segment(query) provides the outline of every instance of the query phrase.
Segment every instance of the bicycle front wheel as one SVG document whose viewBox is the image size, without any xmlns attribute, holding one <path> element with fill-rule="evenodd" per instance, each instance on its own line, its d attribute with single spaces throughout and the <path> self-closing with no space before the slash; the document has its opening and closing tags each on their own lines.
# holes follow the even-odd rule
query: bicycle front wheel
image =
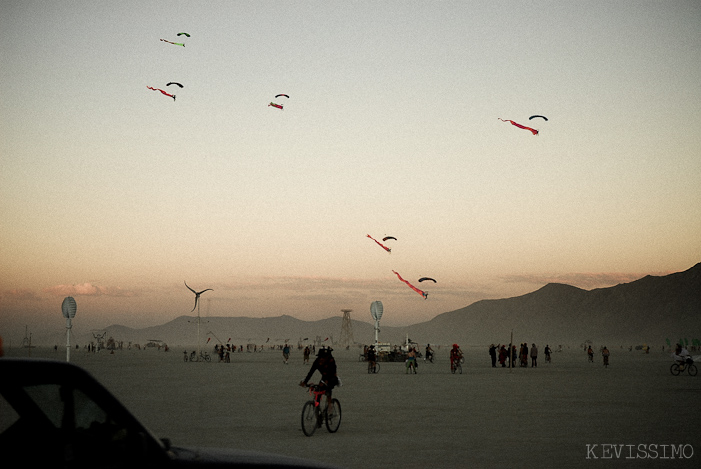
<svg viewBox="0 0 701 469">
<path fill-rule="evenodd" d="M 314 401 L 310 400 L 304 404 L 301 417 L 302 430 L 306 436 L 312 436 L 315 431 L 317 427 L 318 419 L 318 411 L 315 405 Z"/>
<path fill-rule="evenodd" d="M 688 367 L 688 371 L 689 375 L 694 376 L 696 376 L 698 371 L 696 365 L 692 364 L 689 364 Z"/>
<path fill-rule="evenodd" d="M 341 411 L 341 407 L 340 403 L 337 399 L 333 398 L 331 404 L 331 414 L 327 411 L 326 415 L 326 419 L 325 423 L 328 431 L 331 433 L 335 433 L 338 429 L 340 425 L 342 416 Z"/>
<path fill-rule="evenodd" d="M 457 365 L 457 371 L 460 373 L 458 374 L 462 374 L 462 365 L 460 364 Z"/>
<path fill-rule="evenodd" d="M 680 371 L 679 365 L 677 363 L 673 363 L 670 368 L 671 373 L 675 376 L 679 375 Z"/>
</svg>

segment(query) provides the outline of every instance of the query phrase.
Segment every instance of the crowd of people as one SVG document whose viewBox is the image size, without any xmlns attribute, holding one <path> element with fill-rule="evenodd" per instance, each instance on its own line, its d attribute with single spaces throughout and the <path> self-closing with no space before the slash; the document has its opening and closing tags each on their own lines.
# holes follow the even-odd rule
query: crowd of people
<svg viewBox="0 0 701 469">
<path fill-rule="evenodd" d="M 519 367 L 529 367 L 529 355 L 530 357 L 530 367 L 534 368 L 538 366 L 538 362 L 539 350 L 535 343 L 532 343 L 529 349 L 528 343 L 523 343 L 518 347 L 514 344 L 491 344 L 489 348 L 489 353 L 491 360 L 492 367 L 496 367 L 497 360 L 501 367 L 514 367 L 518 364 Z M 545 361 L 550 364 L 552 349 L 547 344 L 543 351 L 545 355 Z"/>
</svg>

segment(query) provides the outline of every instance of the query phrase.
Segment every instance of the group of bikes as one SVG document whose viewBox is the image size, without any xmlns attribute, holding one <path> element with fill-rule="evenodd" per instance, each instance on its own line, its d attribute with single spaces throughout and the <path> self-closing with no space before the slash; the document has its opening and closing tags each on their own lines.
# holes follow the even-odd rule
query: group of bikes
<svg viewBox="0 0 701 469">
<path fill-rule="evenodd" d="M 367 371 L 370 374 L 374 374 L 379 373 L 381 367 L 379 361 L 371 355 L 369 356 L 361 354 L 359 360 L 368 362 Z M 465 359 L 461 352 L 458 356 L 452 359 L 451 373 L 456 374 L 454 373 L 462 374 L 462 366 L 465 362 Z M 407 372 L 412 372 L 416 374 L 417 358 L 408 358 L 406 362 Z M 423 358 L 424 363 L 434 363 L 435 357 L 434 353 L 428 350 Z"/>
</svg>

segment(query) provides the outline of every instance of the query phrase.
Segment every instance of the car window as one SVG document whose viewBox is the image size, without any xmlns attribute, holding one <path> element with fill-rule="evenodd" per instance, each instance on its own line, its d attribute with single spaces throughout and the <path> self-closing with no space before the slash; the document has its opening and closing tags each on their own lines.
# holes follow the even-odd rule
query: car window
<svg viewBox="0 0 701 469">
<path fill-rule="evenodd" d="M 139 429 L 131 426 L 117 415 L 112 415 L 85 392 L 69 384 L 50 383 L 17 386 L 0 398 L 0 450 L 22 450 L 37 458 L 35 462 L 65 462 L 70 466 L 90 463 L 100 468 L 100 461 L 134 461 L 146 455 L 143 437 Z"/>
<path fill-rule="evenodd" d="M 19 415 L 14 409 L 7 401 L 4 396 L 0 395 L 0 436 L 4 433 L 14 424 L 19 420 Z"/>
<path fill-rule="evenodd" d="M 25 391 L 36 405 L 40 408 L 43 413 L 51 422 L 55 428 L 61 428 L 63 415 L 63 405 L 59 391 L 60 389 L 57 384 L 41 384 L 25 387 Z"/>
</svg>

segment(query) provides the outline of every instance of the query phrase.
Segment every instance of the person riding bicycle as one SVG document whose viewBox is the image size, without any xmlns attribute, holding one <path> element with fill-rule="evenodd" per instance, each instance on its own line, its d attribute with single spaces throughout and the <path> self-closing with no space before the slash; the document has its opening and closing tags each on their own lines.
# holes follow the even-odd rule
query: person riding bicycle
<svg viewBox="0 0 701 469">
<path fill-rule="evenodd" d="M 332 413 L 332 390 L 339 382 L 337 375 L 337 369 L 335 360 L 331 353 L 333 349 L 329 348 L 322 348 L 318 351 L 317 357 L 313 363 L 311 368 L 304 380 L 300 382 L 300 386 L 306 387 L 309 380 L 317 369 L 321 374 L 321 379 L 319 383 L 320 388 L 326 391 L 328 407 L 327 411 Z"/>
<path fill-rule="evenodd" d="M 689 353 L 687 349 L 680 344 L 677 344 L 673 355 L 674 361 L 680 364 L 680 369 L 684 369 L 685 364 L 693 362 Z"/>
<path fill-rule="evenodd" d="M 456 365 L 459 363 L 463 356 L 462 352 L 457 344 L 453 344 L 452 348 L 450 352 L 450 356 L 451 372 L 452 372 L 456 369 Z"/>
<path fill-rule="evenodd" d="M 431 344 L 427 344 L 425 351 L 425 360 L 427 360 L 432 361 L 433 357 L 433 350 L 430 345 Z"/>
<path fill-rule="evenodd" d="M 376 365 L 376 360 L 377 358 L 375 349 L 374 345 L 370 345 L 367 351 L 368 370 L 373 370 Z"/>
</svg>

